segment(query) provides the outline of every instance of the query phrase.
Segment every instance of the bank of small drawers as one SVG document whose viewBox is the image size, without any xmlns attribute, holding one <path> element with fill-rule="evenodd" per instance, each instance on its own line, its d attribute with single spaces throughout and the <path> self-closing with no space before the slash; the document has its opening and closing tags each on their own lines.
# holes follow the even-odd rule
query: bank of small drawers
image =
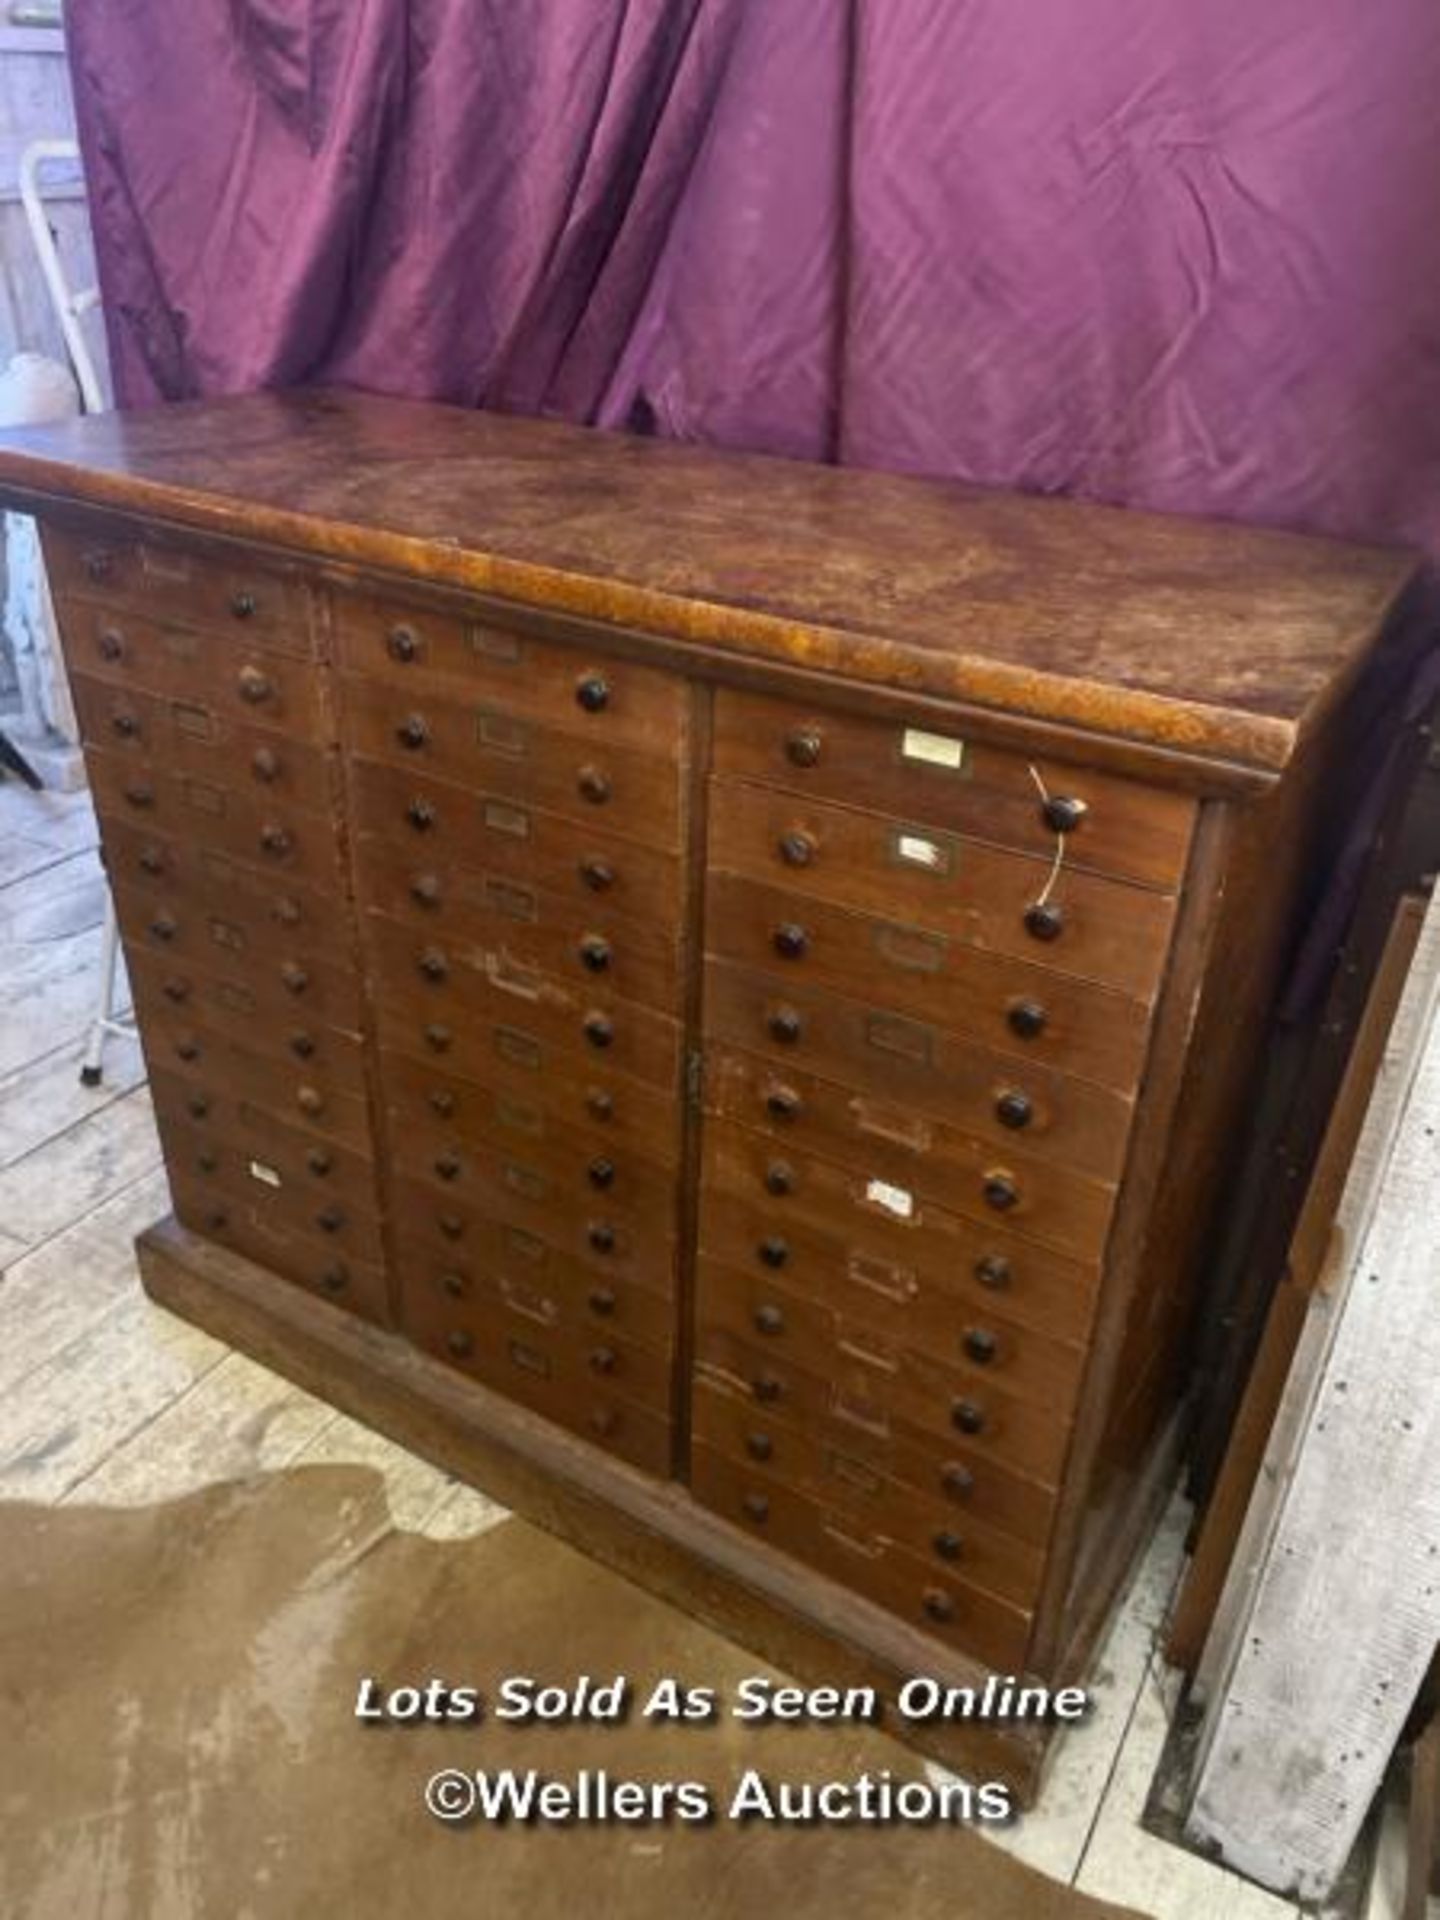
<svg viewBox="0 0 1440 1920">
<path fill-rule="evenodd" d="M 689 729 L 687 691 L 677 678 L 360 593 L 336 596 L 334 623 L 363 934 L 378 1009 L 380 1069 L 394 1175 L 397 1268 L 403 1325 L 419 1346 L 652 1473 L 671 1471 L 675 1378 L 683 994 L 681 933 Z"/>
<path fill-rule="evenodd" d="M 935 733 L 724 690 L 716 698 L 706 883 L 706 1091 L 696 1286 L 693 1484 L 697 1497 L 792 1555 L 982 1658 L 1004 1666 L 1022 1660 L 1090 1338 L 1092 1316 L 1189 842 L 1192 808 L 1185 799 Z"/>
<path fill-rule="evenodd" d="M 298 572 L 141 541 L 99 542 L 49 529 L 45 548 L 72 669 L 71 678 L 177 1214 L 187 1226 L 373 1320 L 389 1319 L 378 1193 L 361 1042 L 362 983 L 347 926 L 347 890 L 335 820 L 338 774 L 307 589 Z"/>
</svg>

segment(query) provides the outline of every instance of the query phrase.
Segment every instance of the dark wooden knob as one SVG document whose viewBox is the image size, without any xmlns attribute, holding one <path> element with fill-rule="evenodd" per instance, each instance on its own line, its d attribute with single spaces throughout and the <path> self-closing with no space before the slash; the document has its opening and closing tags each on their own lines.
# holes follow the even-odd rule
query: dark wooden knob
<svg viewBox="0 0 1440 1920">
<path fill-rule="evenodd" d="M 769 1033 L 776 1042 L 787 1045 L 796 1043 L 802 1035 L 803 1023 L 800 1014 L 793 1008 L 786 1007 L 775 1010 L 769 1017 L 767 1023 Z"/>
<path fill-rule="evenodd" d="M 936 1555 L 947 1561 L 954 1562 L 962 1556 L 963 1546 L 961 1536 L 949 1529 L 942 1529 L 933 1536 L 932 1545 Z"/>
<path fill-rule="evenodd" d="M 473 1341 L 471 1336 L 462 1330 L 454 1330 L 447 1336 L 446 1345 L 451 1355 L 457 1358 L 469 1357 L 473 1350 Z"/>
<path fill-rule="evenodd" d="M 242 669 L 237 677 L 237 688 L 242 699 L 248 704 L 259 705 L 267 702 L 273 697 L 274 689 L 271 679 L 259 667 L 247 666 Z"/>
<path fill-rule="evenodd" d="M 288 853 L 292 846 L 292 838 L 288 830 L 276 823 L 266 823 L 262 828 L 259 835 L 259 845 L 264 852 L 273 857 L 280 857 Z"/>
<path fill-rule="evenodd" d="M 614 1097 L 604 1089 L 592 1088 L 587 1091 L 585 1098 L 586 1109 L 592 1118 L 602 1122 L 612 1120 L 614 1113 Z"/>
<path fill-rule="evenodd" d="M 603 1156 L 598 1156 L 590 1162 L 587 1168 L 587 1176 L 591 1185 L 600 1190 L 608 1190 L 615 1184 L 616 1168 L 611 1160 Z"/>
<path fill-rule="evenodd" d="M 297 1090 L 296 1101 L 301 1110 L 312 1117 L 318 1116 L 324 1111 L 326 1103 L 322 1094 L 317 1089 L 305 1084 Z"/>
<path fill-rule="evenodd" d="M 437 1217 L 437 1224 L 442 1235 L 449 1240 L 453 1241 L 463 1237 L 465 1230 L 465 1222 L 459 1215 L 443 1211 Z"/>
<path fill-rule="evenodd" d="M 440 1117 L 447 1118 L 453 1115 L 456 1105 L 455 1097 L 448 1089 L 436 1089 L 428 1095 L 428 1105 Z"/>
<path fill-rule="evenodd" d="M 795 1187 L 795 1176 L 793 1168 L 784 1161 L 777 1160 L 768 1163 L 764 1177 L 764 1184 L 769 1193 L 778 1197 L 790 1194 Z"/>
<path fill-rule="evenodd" d="M 1010 1260 L 1001 1254 L 987 1253 L 976 1262 L 973 1269 L 974 1275 L 979 1284 L 991 1290 L 1002 1290 L 1010 1284 L 1012 1270 Z"/>
<path fill-rule="evenodd" d="M 200 1058 L 201 1050 L 199 1043 L 192 1038 L 186 1037 L 177 1041 L 174 1049 L 178 1058 L 187 1063 L 191 1063 Z"/>
<path fill-rule="evenodd" d="M 588 1423 L 592 1431 L 601 1439 L 613 1438 L 621 1425 L 619 1412 L 611 1407 L 597 1407 L 589 1414 Z"/>
<path fill-rule="evenodd" d="M 430 1023 L 423 1028 L 423 1037 L 427 1046 L 434 1052 L 447 1052 L 453 1043 L 453 1032 L 445 1025 L 438 1023 Z"/>
<path fill-rule="evenodd" d="M 425 948 L 417 959 L 417 966 L 419 971 L 426 980 L 437 983 L 443 981 L 448 977 L 449 969 L 448 959 L 444 952 L 436 948 Z"/>
<path fill-rule="evenodd" d="M 974 1474 L 969 1468 L 958 1462 L 949 1462 L 940 1471 L 940 1483 L 943 1491 L 952 1499 L 961 1500 L 968 1498 L 972 1493 L 975 1485 Z"/>
<path fill-rule="evenodd" d="M 428 724 L 421 714 L 411 713 L 398 724 L 395 731 L 398 743 L 412 751 L 422 749 L 429 740 L 430 732 Z"/>
<path fill-rule="evenodd" d="M 616 1236 L 613 1227 L 606 1223 L 591 1223 L 587 1235 L 589 1244 L 593 1250 L 606 1254 L 613 1252 L 616 1244 Z"/>
<path fill-rule="evenodd" d="M 769 1500 L 762 1494 L 751 1492 L 744 1494 L 742 1507 L 746 1517 L 756 1524 L 765 1524 L 769 1514 Z"/>
<path fill-rule="evenodd" d="M 1020 1195 L 1016 1184 L 1008 1175 L 996 1172 L 987 1175 L 983 1183 L 982 1192 L 986 1204 L 995 1211 L 1006 1212 L 1013 1210 L 1019 1203 Z"/>
<path fill-rule="evenodd" d="M 977 1327 L 966 1330 L 963 1337 L 964 1350 L 969 1359 L 980 1365 L 990 1365 L 997 1356 L 999 1343 L 996 1335 L 987 1329 Z"/>
<path fill-rule="evenodd" d="M 751 1391 L 756 1400 L 766 1404 L 772 1404 L 783 1397 L 783 1383 L 771 1374 L 760 1374 L 751 1380 Z"/>
<path fill-rule="evenodd" d="M 170 979 L 165 982 L 162 989 L 166 998 L 174 1004 L 182 1004 L 190 997 L 191 989 L 189 982 L 182 979 Z"/>
<path fill-rule="evenodd" d="M 312 1148 L 307 1152 L 306 1161 L 308 1170 L 317 1177 L 324 1177 L 333 1170 L 333 1158 L 329 1152 L 321 1148 Z"/>
<path fill-rule="evenodd" d="M 322 1232 L 332 1234 L 340 1231 L 345 1223 L 345 1215 L 342 1209 L 332 1205 L 320 1210 L 315 1217 L 315 1222 Z"/>
<path fill-rule="evenodd" d="M 387 650 L 393 659 L 401 663 L 412 663 L 420 654 L 420 639 L 415 629 L 407 624 L 402 623 L 392 626 L 387 637 Z"/>
<path fill-rule="evenodd" d="M 1039 941 L 1050 942 L 1056 940 L 1063 930 L 1064 920 L 1061 908 L 1053 903 L 1034 902 L 1025 910 L 1024 924 L 1028 932 Z"/>
<path fill-rule="evenodd" d="M 588 1293 L 587 1302 L 592 1312 L 602 1317 L 610 1317 L 614 1313 L 617 1303 L 617 1297 L 613 1289 L 608 1287 L 596 1287 Z"/>
<path fill-rule="evenodd" d="M 1041 810 L 1046 824 L 1058 834 L 1068 834 L 1078 827 L 1088 811 L 1086 803 L 1077 797 L 1058 795 L 1046 797 Z"/>
<path fill-rule="evenodd" d="M 256 595 L 250 590 L 242 589 L 235 592 L 231 597 L 230 608 L 234 617 L 241 620 L 251 619 L 258 610 L 258 601 Z"/>
<path fill-rule="evenodd" d="M 819 762 L 822 750 L 822 736 L 818 730 L 811 728 L 800 728 L 792 731 L 787 735 L 785 746 L 786 757 L 792 765 L 802 768 L 811 768 Z"/>
<path fill-rule="evenodd" d="M 464 1275 L 452 1269 L 447 1269 L 440 1275 L 440 1287 L 447 1296 L 454 1298 L 463 1298 L 467 1291 L 467 1283 Z"/>
<path fill-rule="evenodd" d="M 586 673 L 577 683 L 575 693 L 577 702 L 583 710 L 592 713 L 600 712 L 608 706 L 610 695 L 609 685 L 602 673 Z"/>
<path fill-rule="evenodd" d="M 994 1105 L 995 1116 L 1003 1126 L 1011 1130 L 1021 1130 L 1029 1125 L 1033 1117 L 1033 1106 L 1029 1096 L 1016 1089 L 1005 1089 L 997 1098 Z"/>
<path fill-rule="evenodd" d="M 163 855 L 155 847 L 145 847 L 138 857 L 138 865 L 147 874 L 157 876 L 163 872 L 165 864 Z"/>
<path fill-rule="evenodd" d="M 307 1059 L 312 1058 L 316 1050 L 316 1042 L 311 1034 L 302 1029 L 291 1034 L 288 1043 L 290 1051 L 298 1058 Z"/>
<path fill-rule="evenodd" d="M 111 723 L 113 731 L 122 738 L 133 738 L 140 732 L 140 723 L 137 716 L 127 711 L 117 711 L 112 716 Z"/>
<path fill-rule="evenodd" d="M 218 1167 L 218 1155 L 212 1150 L 206 1149 L 196 1156 L 196 1165 L 199 1170 L 205 1173 L 213 1173 Z"/>
<path fill-rule="evenodd" d="M 1047 1023 L 1047 1016 L 1043 1007 L 1035 1001 L 1024 999 L 1012 1003 L 1007 1011 L 1007 1023 L 1014 1034 L 1024 1039 L 1036 1039 L 1044 1030 Z"/>
<path fill-rule="evenodd" d="M 321 1286 L 328 1293 L 335 1294 L 343 1291 L 348 1284 L 349 1271 L 343 1262 L 337 1261 L 327 1265 L 320 1275 Z"/>
<path fill-rule="evenodd" d="M 436 1174 L 445 1181 L 452 1181 L 459 1177 L 463 1165 L 458 1155 L 450 1151 L 446 1151 L 437 1156 L 433 1163 Z"/>
<path fill-rule="evenodd" d="M 84 557 L 83 564 L 86 575 L 92 582 L 101 583 L 112 578 L 114 571 L 114 557 L 109 551 L 102 549 L 95 549 L 87 552 Z"/>
<path fill-rule="evenodd" d="M 439 904 L 442 897 L 442 889 L 439 877 L 432 873 L 422 873 L 414 876 L 410 884 L 410 894 L 417 904 L 427 907 L 433 907 Z"/>
<path fill-rule="evenodd" d="M 577 787 L 580 794 L 587 802 L 597 805 L 605 804 L 611 796 L 612 788 L 610 779 L 600 770 L 592 766 L 584 766 L 577 775 Z"/>
<path fill-rule="evenodd" d="M 812 835 L 800 829 L 793 829 L 783 834 L 778 844 L 780 855 L 785 864 L 797 868 L 807 867 L 813 863 L 818 848 Z"/>
<path fill-rule="evenodd" d="M 210 1209 L 206 1216 L 206 1228 L 212 1232 L 221 1232 L 227 1228 L 229 1221 L 228 1211 L 223 1207 L 217 1206 Z"/>
<path fill-rule="evenodd" d="M 190 1097 L 187 1102 L 187 1108 L 192 1117 L 199 1119 L 205 1118 L 210 1110 L 210 1099 L 202 1094 L 197 1094 Z"/>
<path fill-rule="evenodd" d="M 789 1257 L 788 1243 L 780 1236 L 770 1236 L 760 1242 L 757 1250 L 758 1256 L 763 1264 L 773 1269 L 779 1269 L 785 1265 Z"/>
<path fill-rule="evenodd" d="M 616 876 L 614 870 L 609 863 L 598 857 L 588 857 L 580 862 L 579 871 L 581 879 L 591 891 L 602 892 L 609 890 L 614 884 Z"/>
<path fill-rule="evenodd" d="M 772 1436 L 758 1431 L 752 1431 L 746 1435 L 744 1444 L 748 1455 L 757 1461 L 764 1462 L 771 1459 L 774 1449 Z"/>
<path fill-rule="evenodd" d="M 128 804 L 138 809 L 149 809 L 154 803 L 154 790 L 148 783 L 138 782 L 130 782 L 123 790 L 123 795 Z"/>
<path fill-rule="evenodd" d="M 767 1303 L 757 1308 L 753 1316 L 753 1322 L 757 1331 L 765 1335 L 774 1336 L 785 1331 L 785 1318 L 782 1310 L 773 1304 Z"/>
<path fill-rule="evenodd" d="M 777 954 L 786 959 L 802 958 L 808 949 L 808 936 L 804 928 L 796 923 L 783 923 L 775 929 L 772 935 L 772 945 Z"/>
<path fill-rule="evenodd" d="M 125 650 L 123 638 L 118 631 L 112 628 L 106 628 L 98 637 L 97 648 L 102 658 L 108 662 L 117 662 L 122 658 Z"/>
<path fill-rule="evenodd" d="M 955 1614 L 955 1604 L 951 1596 L 939 1589 L 931 1589 L 926 1591 L 923 1597 L 923 1607 L 926 1614 L 932 1621 L 942 1624 L 952 1621 Z"/>
<path fill-rule="evenodd" d="M 161 912 L 152 919 L 149 926 L 150 933 L 158 940 L 167 943 L 173 940 L 179 929 L 179 923 L 173 915 L 167 912 Z"/>
<path fill-rule="evenodd" d="M 409 804 L 406 810 L 406 817 L 411 827 L 417 831 L 426 831 L 433 827 L 437 817 L 435 808 L 429 800 L 417 796 Z"/>
<path fill-rule="evenodd" d="M 962 1399 L 955 1402 L 951 1411 L 951 1423 L 959 1431 L 976 1436 L 983 1432 L 986 1424 L 985 1416 L 982 1410 L 972 1401 Z"/>
<path fill-rule="evenodd" d="M 794 1089 L 783 1086 L 770 1086 L 764 1095 L 766 1111 L 772 1118 L 782 1121 L 790 1121 L 798 1117 L 804 1105 L 801 1097 Z"/>
<path fill-rule="evenodd" d="M 602 1375 L 612 1375 L 617 1371 L 619 1363 L 618 1355 L 615 1350 L 604 1346 L 592 1350 L 588 1357 L 588 1363 L 592 1371 Z"/>
<path fill-rule="evenodd" d="M 279 776 L 282 767 L 278 754 L 270 747 L 260 747 L 253 753 L 251 763 L 254 776 L 266 784 L 273 783 Z"/>
<path fill-rule="evenodd" d="M 609 1017 L 597 1011 L 592 1011 L 585 1016 L 583 1023 L 583 1031 L 588 1042 L 598 1049 L 608 1048 L 614 1041 L 614 1026 Z"/>
<path fill-rule="evenodd" d="M 302 916 L 301 908 L 297 902 L 287 897 L 280 897 L 274 901 L 270 914 L 277 924 L 288 927 L 295 927 L 300 923 Z"/>
<path fill-rule="evenodd" d="M 609 941 L 598 935 L 586 935 L 579 944 L 578 952 L 583 966 L 592 973 L 604 973 L 610 968 L 612 951 Z"/>
<path fill-rule="evenodd" d="M 304 994 L 310 983 L 310 977 L 306 969 L 297 962 L 290 961 L 283 964 L 280 969 L 280 976 L 282 983 L 289 992 L 295 995 Z"/>
</svg>

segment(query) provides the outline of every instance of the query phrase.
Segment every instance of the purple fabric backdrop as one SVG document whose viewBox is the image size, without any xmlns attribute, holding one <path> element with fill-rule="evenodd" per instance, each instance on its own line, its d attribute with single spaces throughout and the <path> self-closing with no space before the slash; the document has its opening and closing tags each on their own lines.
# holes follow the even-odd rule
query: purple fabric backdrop
<svg viewBox="0 0 1440 1920">
<path fill-rule="evenodd" d="M 70 0 L 70 39 L 118 388 L 124 402 L 323 379 L 753 447 L 1440 546 L 1440 6 L 1421 0 L 704 0 Z"/>
</svg>

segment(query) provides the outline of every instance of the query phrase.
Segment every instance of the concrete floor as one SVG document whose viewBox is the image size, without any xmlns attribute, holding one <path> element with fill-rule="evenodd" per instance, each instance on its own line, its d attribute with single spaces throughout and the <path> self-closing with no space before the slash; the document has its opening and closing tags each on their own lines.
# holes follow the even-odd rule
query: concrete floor
<svg viewBox="0 0 1440 1920">
<path fill-rule="evenodd" d="M 96 987 L 104 893 L 87 796 L 32 794 L 10 780 L 0 784 L 0 1499 L 133 1505 L 165 1500 L 218 1480 L 308 1462 L 363 1462 L 385 1474 L 395 1526 L 454 1538 L 495 1523 L 502 1509 L 151 1303 L 140 1292 L 130 1241 L 169 1206 L 139 1050 L 132 1038 L 111 1042 L 100 1089 L 82 1089 L 77 1072 Z M 1157 1635 L 1179 1572 L 1186 1513 L 1178 1499 L 1140 1567 L 1097 1666 L 1094 1715 L 1060 1747 L 1040 1807 L 996 1842 L 1047 1874 L 1167 1920 L 1276 1920 L 1299 1909 L 1140 1829 L 1139 1820 L 1167 1732 L 1176 1686 L 1156 1653 Z M 1378 1875 L 1372 1917 L 1395 1910 L 1386 1873 Z"/>
</svg>

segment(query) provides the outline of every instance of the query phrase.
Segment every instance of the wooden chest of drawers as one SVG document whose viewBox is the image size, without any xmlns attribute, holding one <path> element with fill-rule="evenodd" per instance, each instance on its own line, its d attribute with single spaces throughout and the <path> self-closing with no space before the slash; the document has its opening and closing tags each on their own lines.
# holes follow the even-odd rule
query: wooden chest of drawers
<svg viewBox="0 0 1440 1920">
<path fill-rule="evenodd" d="M 352 396 L 260 397 L 8 436 L 0 452 L 0 495 L 40 515 L 174 1193 L 175 1216 L 141 1243 L 147 1283 L 164 1299 L 812 1678 L 891 1682 L 922 1668 L 963 1684 L 986 1668 L 1075 1679 L 1168 1477 L 1205 1248 L 1331 774 L 1345 766 L 1354 682 L 1390 646 L 1406 557 L 745 458 Z M 1043 1734 L 951 1724 L 911 1730 L 942 1757 L 1034 1786 Z"/>
</svg>

